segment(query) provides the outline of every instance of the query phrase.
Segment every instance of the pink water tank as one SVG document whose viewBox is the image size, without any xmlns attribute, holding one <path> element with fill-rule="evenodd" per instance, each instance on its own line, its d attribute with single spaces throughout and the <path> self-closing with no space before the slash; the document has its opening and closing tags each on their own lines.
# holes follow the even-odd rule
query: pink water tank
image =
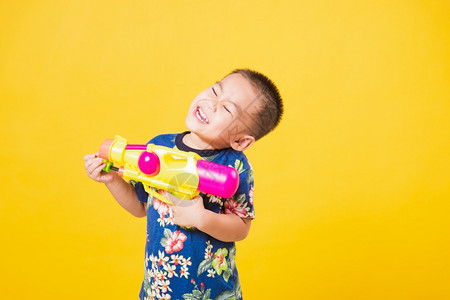
<svg viewBox="0 0 450 300">
<path fill-rule="evenodd" d="M 239 185 L 239 176 L 237 171 L 233 168 L 228 166 L 222 165 L 204 160 L 197 160 L 197 168 L 199 179 L 198 191 L 208 194 L 212 194 L 220 197 L 227 198 L 232 197 L 235 193 Z"/>
</svg>

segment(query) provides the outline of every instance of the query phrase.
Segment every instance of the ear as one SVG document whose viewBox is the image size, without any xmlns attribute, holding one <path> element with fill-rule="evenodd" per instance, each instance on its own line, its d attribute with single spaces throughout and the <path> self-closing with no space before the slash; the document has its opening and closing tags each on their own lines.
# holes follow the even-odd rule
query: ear
<svg viewBox="0 0 450 300">
<path fill-rule="evenodd" d="M 235 150 L 238 151 L 243 151 L 249 148 L 255 142 L 255 138 L 253 136 L 247 135 L 245 135 L 236 140 L 231 142 L 230 146 Z"/>
</svg>

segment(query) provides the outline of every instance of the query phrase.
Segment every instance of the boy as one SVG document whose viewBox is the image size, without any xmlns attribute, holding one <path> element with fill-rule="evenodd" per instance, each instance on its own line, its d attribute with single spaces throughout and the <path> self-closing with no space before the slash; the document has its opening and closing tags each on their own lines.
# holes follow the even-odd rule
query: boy
<svg viewBox="0 0 450 300">
<path fill-rule="evenodd" d="M 223 199 L 210 195 L 201 194 L 190 201 L 179 200 L 165 191 L 159 191 L 175 205 L 170 206 L 147 194 L 144 190 L 142 184 L 134 182 L 128 183 L 113 172 L 107 173 L 102 172 L 104 165 L 98 153 L 85 155 L 85 166 L 88 176 L 96 181 L 104 183 L 119 204 L 136 217 L 147 217 L 147 235 L 145 269 L 145 275 L 140 294 L 140 299 L 242 299 L 242 294 L 234 259 L 236 253 L 235 242 L 246 238 L 254 215 L 253 202 L 253 179 L 252 170 L 245 156 L 242 152 L 277 126 L 283 113 L 283 104 L 276 86 L 265 75 L 248 69 L 237 69 L 196 96 L 190 105 L 186 120 L 188 131 L 180 134 L 167 134 L 154 137 L 149 143 L 195 152 L 207 160 L 235 167 L 239 174 L 240 183 L 237 191 L 231 199 Z"/>
</svg>

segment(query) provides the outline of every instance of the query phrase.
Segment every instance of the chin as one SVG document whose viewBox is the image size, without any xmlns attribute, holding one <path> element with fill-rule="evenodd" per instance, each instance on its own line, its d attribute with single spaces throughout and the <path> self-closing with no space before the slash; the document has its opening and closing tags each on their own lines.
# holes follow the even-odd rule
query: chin
<svg viewBox="0 0 450 300">
<path fill-rule="evenodd" d="M 193 119 L 191 115 L 188 115 L 185 120 L 185 124 L 187 128 L 191 131 L 192 131 L 195 126 L 196 122 L 194 121 L 197 121 Z"/>
<path fill-rule="evenodd" d="M 191 120 L 187 119 L 186 120 L 185 124 L 187 128 L 190 132 L 197 133 L 199 131 L 199 127 L 198 124 L 195 123 L 195 120 Z"/>
<path fill-rule="evenodd" d="M 207 129 L 209 124 L 201 124 L 196 118 L 191 115 L 188 115 L 185 121 L 185 124 L 189 131 L 200 134 L 201 132 L 206 130 Z"/>
</svg>

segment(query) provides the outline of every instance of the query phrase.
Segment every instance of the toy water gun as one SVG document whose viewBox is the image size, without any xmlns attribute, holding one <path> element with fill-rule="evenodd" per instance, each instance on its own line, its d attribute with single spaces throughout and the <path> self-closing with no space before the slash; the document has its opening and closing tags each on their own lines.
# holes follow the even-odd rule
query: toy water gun
<svg viewBox="0 0 450 300">
<path fill-rule="evenodd" d="M 114 140 L 108 139 L 103 142 L 100 147 L 100 157 L 104 159 L 106 166 L 103 170 L 107 172 L 115 171 L 125 179 L 131 179 L 142 183 L 146 192 L 166 203 L 173 204 L 150 187 L 166 190 L 182 200 L 190 200 L 201 192 L 225 198 L 229 198 L 233 196 L 239 186 L 239 177 L 237 172 L 234 168 L 204 160 L 198 154 L 152 144 L 143 145 L 133 144 L 128 144 L 126 138 L 116 135 Z"/>
</svg>

